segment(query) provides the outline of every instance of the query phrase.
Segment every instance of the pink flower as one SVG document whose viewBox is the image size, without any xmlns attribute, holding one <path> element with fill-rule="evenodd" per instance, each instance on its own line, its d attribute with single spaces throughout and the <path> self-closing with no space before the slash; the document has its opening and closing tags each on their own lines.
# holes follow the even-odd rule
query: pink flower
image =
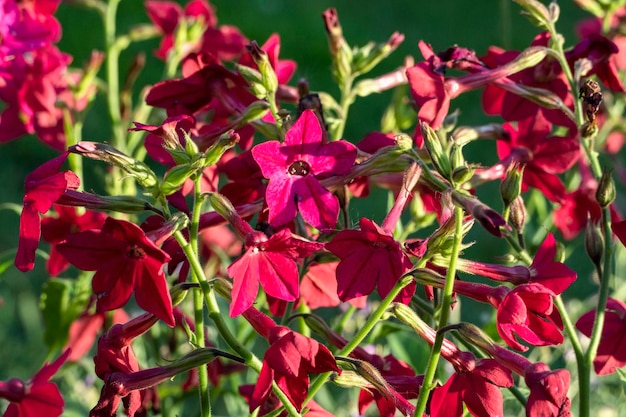
<svg viewBox="0 0 626 417">
<path fill-rule="evenodd" d="M 599 375 L 606 375 L 614 373 L 617 369 L 626 365 L 626 303 L 609 297 L 605 311 L 605 321 L 596 356 L 594 359 L 594 366 L 595 372 Z M 596 311 L 592 310 L 581 316 L 576 323 L 577 329 L 583 333 L 586 337 L 591 337 L 592 332 L 596 316 Z"/>
<path fill-rule="evenodd" d="M 325 346 L 314 340 L 292 331 L 282 325 L 270 329 L 268 339 L 271 344 L 265 354 L 259 377 L 250 401 L 250 412 L 254 411 L 266 401 L 271 392 L 272 381 L 275 381 L 299 412 L 301 411 L 303 402 L 307 395 L 309 383 L 309 373 L 322 373 L 332 371 L 341 373 L 331 352 Z"/>
<path fill-rule="evenodd" d="M 309 241 L 294 235 L 287 229 L 283 229 L 269 237 L 261 232 L 254 232 L 251 228 L 246 238 L 246 253 L 231 265 L 228 269 L 228 273 L 233 279 L 232 301 L 230 309 L 230 316 L 235 317 L 249 308 L 256 298 L 259 282 L 268 295 L 286 301 L 294 301 L 299 295 L 299 275 L 296 260 L 305 257 L 322 248 L 323 244 Z"/>
<path fill-rule="evenodd" d="M 346 141 L 339 141 L 324 143 L 322 129 L 316 116 L 311 110 L 305 110 L 297 121 L 286 133 L 285 142 L 271 141 L 257 145 L 252 150 L 253 157 L 258 163 L 265 178 L 270 179 L 265 196 L 269 207 L 269 223 L 274 226 L 285 225 L 294 219 L 298 208 L 306 222 L 317 228 L 328 231 L 335 228 L 339 211 L 339 204 L 337 198 L 320 184 L 319 179 L 333 175 L 342 175 L 347 173 L 355 162 L 356 148 Z"/>
<path fill-rule="evenodd" d="M 25 177 L 25 193 L 22 212 L 20 218 L 20 227 L 18 247 L 15 259 L 15 267 L 24 272 L 31 270 L 34 266 L 35 254 L 41 234 L 41 223 L 40 214 L 45 214 L 60 197 L 68 190 L 76 190 L 80 183 L 79 178 L 71 171 L 58 172 L 69 154 L 65 153 L 43 164 Z"/>
<path fill-rule="evenodd" d="M 333 253 L 341 259 L 337 269 L 338 295 L 343 302 L 358 297 L 371 294 L 377 285 L 380 296 L 385 298 L 402 275 L 412 267 L 411 261 L 403 251 L 399 243 L 395 241 L 392 235 L 384 231 L 370 219 L 362 218 L 359 223 L 360 230 L 342 230 L 326 245 L 326 249 Z M 415 285 L 411 284 L 404 297 L 410 297 L 415 290 Z"/>
<path fill-rule="evenodd" d="M 0 25 L 0 37 L 2 41 L 0 45 L 0 56 L 13 56 L 33 51 L 59 41 L 61 37 L 61 27 L 58 21 L 53 16 L 61 0 L 37 1 L 25 1 L 7 0 L 2 3 L 2 25 Z"/>
<path fill-rule="evenodd" d="M 170 256 L 148 239 L 142 229 L 130 222 L 108 217 L 101 230 L 89 230 L 69 235 L 66 240 L 58 245 L 59 252 L 72 264 L 82 270 L 97 271 L 92 280 L 93 291 L 98 295 L 97 311 L 106 311 L 118 308 L 125 305 L 134 289 L 137 304 L 172 326 L 174 322 L 172 310 L 172 303 L 162 267 L 170 260 Z"/>
<path fill-rule="evenodd" d="M 49 417 L 57 417 L 62 414 L 64 406 L 64 401 L 56 385 L 48 380 L 59 370 L 66 360 L 70 353 L 70 349 L 68 349 L 51 364 L 47 363 L 27 382 L 14 378 L 7 381 L 0 381 L 0 397 L 8 400 L 11 402 L 2 417 L 30 417 L 34 416 Z"/>
</svg>

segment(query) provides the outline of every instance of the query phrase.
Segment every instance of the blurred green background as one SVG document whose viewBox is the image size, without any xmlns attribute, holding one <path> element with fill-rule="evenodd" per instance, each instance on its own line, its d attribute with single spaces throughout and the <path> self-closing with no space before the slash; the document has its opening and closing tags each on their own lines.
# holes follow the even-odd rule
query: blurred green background
<svg viewBox="0 0 626 417">
<path fill-rule="evenodd" d="M 295 60 L 299 65 L 294 81 L 306 77 L 312 91 L 326 91 L 336 96 L 338 91 L 332 82 L 326 37 L 321 14 L 328 7 L 336 7 L 347 41 L 352 45 L 362 45 L 370 41 L 384 42 L 395 31 L 405 34 L 405 41 L 392 56 L 369 75 L 380 75 L 401 65 L 405 56 L 410 55 L 417 61 L 422 60 L 416 45 L 420 39 L 431 44 L 436 52 L 455 44 L 473 49 L 481 56 L 491 44 L 510 49 L 524 49 L 538 32 L 520 12 L 519 6 L 509 0 L 481 0 L 469 1 L 449 0 L 327 1 L 248 0 L 244 1 L 214 0 L 219 24 L 235 25 L 251 40 L 256 40 L 261 44 L 274 32 L 280 33 L 282 41 L 281 57 Z M 38 305 L 42 285 L 46 279 L 43 260 L 38 258 L 35 270 L 23 275 L 11 265 L 0 277 L 0 381 L 12 377 L 28 377 L 39 368 L 46 353 L 41 337 L 43 333 Z M 21 203 L 24 177 L 33 169 L 56 154 L 32 137 L 0 145 L 0 183 L 2 187 L 0 202 Z M 94 12 L 64 2 L 56 13 L 65 30 L 59 48 L 74 57 L 73 66 L 82 66 L 93 49 L 103 50 L 102 25 Z M 367 133 L 378 129 L 381 116 L 391 96 L 390 92 L 358 100 L 351 110 L 345 134 L 346 139 L 356 142 Z M 159 80 L 164 65 L 151 54 L 159 42 L 155 40 L 134 45 L 122 55 L 122 75 L 135 55 L 141 51 L 147 54 L 147 65 L 137 84 L 151 84 Z M 452 102 L 452 109 L 461 109 L 459 124 L 479 124 L 498 120 L 484 116 L 481 109 L 479 92 L 472 92 Z M 84 130 L 84 140 L 106 141 L 109 136 L 106 109 L 100 99 L 92 109 Z M 0 225 L 0 253 L 6 261 L 17 244 L 18 214 L 3 210 Z M 559 29 L 565 35 L 567 47 L 578 41 L 574 36 L 575 23 L 587 16 L 570 1 L 562 1 Z M 119 7 L 119 31 L 124 33 L 132 24 L 148 22 L 142 1 L 124 0 Z M 364 215 L 381 222 L 387 194 L 379 192 L 357 206 L 354 219 Z M 479 232 L 472 238 L 481 240 L 473 255 L 491 261 L 504 250 L 500 242 Z M 573 257 L 580 259 L 579 282 L 574 292 L 586 297 L 591 284 L 590 269 L 584 258 L 579 239 Z M 470 145 L 470 158 L 480 159 L 484 154 L 493 160 L 495 144 L 486 142 Z M 103 167 L 87 164 L 97 170 L 92 183 L 84 185 L 86 189 L 98 189 Z M 495 188 L 479 194 L 500 210 Z"/>
</svg>

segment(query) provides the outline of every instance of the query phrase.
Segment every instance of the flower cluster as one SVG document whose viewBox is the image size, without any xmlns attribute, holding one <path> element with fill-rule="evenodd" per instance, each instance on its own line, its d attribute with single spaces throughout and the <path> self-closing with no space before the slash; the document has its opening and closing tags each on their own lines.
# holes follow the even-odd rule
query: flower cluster
<svg viewBox="0 0 626 417">
<path fill-rule="evenodd" d="M 390 72 L 373 75 L 405 39 L 396 31 L 386 41 L 354 47 L 344 36 L 337 9 L 323 11 L 332 76 L 340 91 L 336 97 L 303 78 L 293 85 L 297 62 L 280 57 L 281 36 L 274 32 L 264 43 L 248 39 L 240 28 L 218 23 L 216 11 L 207 0 L 145 2 L 146 21 L 121 34 L 115 30 L 116 2 L 80 1 L 103 17 L 105 53 L 95 52 L 82 72 L 67 71 L 72 59 L 56 47 L 63 31 L 54 15 L 61 0 L 5 1 L 0 16 L 0 133 L 2 143 L 30 133 L 60 153 L 25 176 L 15 267 L 23 272 L 48 276 L 41 298 L 48 356 L 64 351 L 27 381 L 15 378 L 0 383 L 0 398 L 10 401 L 5 417 L 58 416 L 65 412 L 61 391 L 50 379 L 67 360 L 73 376 L 85 372 L 84 360 L 97 340 L 90 373 L 98 377 L 99 399 L 81 406 L 92 417 L 114 417 L 120 407 L 128 417 L 159 414 L 161 405 L 171 414 L 245 413 L 296 417 L 365 414 L 373 404 L 381 416 L 492 417 L 525 411 L 528 417 L 567 417 L 576 403 L 581 417 L 596 412 L 590 396 L 592 364 L 598 377 L 618 372 L 626 363 L 623 339 L 626 305 L 619 297 L 620 275 L 613 270 L 616 249 L 626 245 L 626 221 L 621 221 L 613 170 L 623 176 L 618 158 L 600 159 L 601 153 L 620 153 L 623 128 L 626 8 L 594 1 L 578 2 L 596 17 L 580 25 L 580 39 L 570 47 L 557 28 L 560 7 L 535 0 L 515 0 L 537 28 L 522 51 L 490 46 L 482 55 L 458 44 L 440 52 L 421 39 L 412 57 Z M 120 55 L 129 45 L 152 38 L 160 41 L 153 55 L 163 63 L 164 78 L 149 86 L 140 85 L 143 57 L 135 58 L 120 88 Z M 378 132 L 350 131 L 351 106 L 358 98 L 395 90 Z M 106 100 L 112 137 L 97 141 L 81 140 L 91 103 L 99 93 Z M 476 123 L 454 108 L 456 98 L 476 90 L 486 119 Z M 83 171 L 83 159 L 95 162 L 106 175 L 92 176 Z M 317 394 L 330 381 L 343 389 L 323 396 Z M 577 365 L 561 355 L 562 346 L 572 347 Z M 512 390 L 520 404 L 506 404 L 503 389 Z M 578 381 L 577 401 L 569 396 L 570 379 Z M 47 259 L 45 273 L 36 268 L 37 253 Z M 359 389 L 358 401 L 347 403 L 352 389 Z M 476 300 L 481 314 L 466 314 Z M 589 259 L 579 259 L 577 245 L 585 249 Z M 197 388 L 197 405 L 186 392 Z M 592 301 L 579 288 L 591 287 Z M 542 355 L 518 354 L 541 348 Z M 62 388 L 81 379 L 67 377 Z M 378 197 L 387 192 L 387 209 Z M 590 268 L 598 279 L 587 283 Z M 482 320 L 475 325 L 458 320 Z"/>
</svg>

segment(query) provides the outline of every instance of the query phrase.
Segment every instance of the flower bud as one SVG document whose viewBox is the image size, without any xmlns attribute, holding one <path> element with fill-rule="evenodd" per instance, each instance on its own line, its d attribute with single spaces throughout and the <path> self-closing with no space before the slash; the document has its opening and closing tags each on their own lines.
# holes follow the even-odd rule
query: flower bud
<svg viewBox="0 0 626 417">
<path fill-rule="evenodd" d="M 463 184 L 467 182 L 473 178 L 475 169 L 466 164 L 456 167 L 452 172 L 451 176 L 452 181 L 456 184 Z"/>
<path fill-rule="evenodd" d="M 337 357 L 338 362 L 346 363 L 346 362 L 350 364 L 355 373 L 361 377 L 371 385 L 385 397 L 388 398 L 392 398 L 392 390 L 387 382 L 383 377 L 375 366 L 365 361 L 352 358 L 342 357 Z"/>
<path fill-rule="evenodd" d="M 545 30 L 549 30 L 554 17 L 552 13 L 542 3 L 537 0 L 513 0 L 517 3 L 523 8 L 525 9 L 525 13 L 531 22 L 540 28 Z"/>
<path fill-rule="evenodd" d="M 216 142 L 205 152 L 204 161 L 204 167 L 211 166 L 215 165 L 220 159 L 225 152 L 229 149 L 233 147 L 239 142 L 240 138 L 239 134 L 231 129 L 220 136 Z"/>
<path fill-rule="evenodd" d="M 451 167 L 449 159 L 444 151 L 440 140 L 436 132 L 425 122 L 420 122 L 420 126 L 424 140 L 424 144 L 430 156 L 432 162 L 438 172 L 445 178 L 450 178 L 451 171 Z"/>
<path fill-rule="evenodd" d="M 451 139 L 457 146 L 463 146 L 477 139 L 482 138 L 497 139 L 501 138 L 506 134 L 501 124 L 488 124 L 486 125 L 473 127 L 463 126 L 456 128 L 451 135 Z"/>
<path fill-rule="evenodd" d="M 195 283 L 180 283 L 173 286 L 170 291 L 170 295 L 172 300 L 172 305 L 175 306 L 181 303 L 185 298 L 188 291 L 193 288 L 199 288 L 199 284 Z"/>
<path fill-rule="evenodd" d="M 213 209 L 231 224 L 240 237 L 245 238 L 251 233 L 255 231 L 248 223 L 243 220 L 229 200 L 224 196 L 218 193 L 209 193 L 208 199 Z"/>
<path fill-rule="evenodd" d="M 103 161 L 111 165 L 116 166 L 133 176 L 142 187 L 147 188 L 153 188 L 158 182 L 156 174 L 144 163 L 131 157 L 126 155 L 115 148 L 107 144 L 95 142 L 82 141 L 68 148 L 68 151 L 88 158 Z"/>
<path fill-rule="evenodd" d="M 470 214 L 490 233 L 497 237 L 503 236 L 499 227 L 506 226 L 506 222 L 500 214 L 483 203 L 475 197 L 464 194 L 457 191 L 452 192 L 452 198 L 453 202 L 461 207 Z"/>
<path fill-rule="evenodd" d="M 392 312 L 396 317 L 396 318 L 404 323 L 421 335 L 428 331 L 428 326 L 411 308 L 404 304 L 396 302 L 392 304 Z"/>
<path fill-rule="evenodd" d="M 267 53 L 261 49 L 256 41 L 252 41 L 252 43 L 246 47 L 252 58 L 257 65 L 262 78 L 262 85 L 268 92 L 275 93 L 279 83 L 275 72 L 269 60 Z"/>
<path fill-rule="evenodd" d="M 510 207 L 509 218 L 509 222 L 514 229 L 519 232 L 523 231 L 525 225 L 527 213 L 525 207 L 523 199 L 521 196 L 519 196 L 511 202 Z"/>
<path fill-rule="evenodd" d="M 515 163 L 509 166 L 505 176 L 500 185 L 500 193 L 505 206 L 505 207 L 509 207 L 515 199 L 521 195 L 521 189 L 524 167 Z"/>
<path fill-rule="evenodd" d="M 266 115 L 270 108 L 269 102 L 263 100 L 259 100 L 252 103 L 247 107 L 243 113 L 239 118 L 242 124 L 247 124 L 260 119 Z"/>
<path fill-rule="evenodd" d="M 343 370 L 341 374 L 334 372 L 332 373 L 330 378 L 332 381 L 334 383 L 341 387 L 350 388 L 365 388 L 370 385 L 367 380 L 366 380 L 355 372 Z"/>
<path fill-rule="evenodd" d="M 386 43 L 373 45 L 369 44 L 359 49 L 353 57 L 352 64 L 352 70 L 353 74 L 364 74 L 370 71 L 379 63 L 393 52 L 404 41 L 404 35 L 398 32 L 394 32 Z"/>
<path fill-rule="evenodd" d="M 183 164 L 181 165 L 176 165 L 166 172 L 164 179 L 160 186 L 161 193 L 166 196 L 170 195 L 179 190 L 188 179 L 198 171 L 198 167 L 193 164 Z"/>
<path fill-rule="evenodd" d="M 323 12 L 322 17 L 323 17 L 328 38 L 330 53 L 333 60 L 333 75 L 338 83 L 342 86 L 346 79 L 352 75 L 352 52 L 343 35 L 342 29 L 339 21 L 336 9 L 330 8 Z"/>
<path fill-rule="evenodd" d="M 399 134 L 394 136 L 394 140 L 399 149 L 406 151 L 411 150 L 413 147 L 413 139 L 409 136 L 405 134 Z"/>
<path fill-rule="evenodd" d="M 585 232 L 585 248 L 588 255 L 596 267 L 598 267 L 601 265 L 604 249 L 604 241 L 602 236 L 598 228 L 588 216 Z"/>
<path fill-rule="evenodd" d="M 263 77 L 259 71 L 255 69 L 248 66 L 239 64 L 235 64 L 235 68 L 239 74 L 243 76 L 250 86 L 251 92 L 259 99 L 263 98 L 267 96 L 267 91 L 263 84 Z"/>
<path fill-rule="evenodd" d="M 612 178 L 612 170 L 607 170 L 609 171 L 604 171 L 598 185 L 596 192 L 595 198 L 599 205 L 603 208 L 607 207 L 615 200 L 616 194 L 616 190 L 615 185 Z"/>
<path fill-rule="evenodd" d="M 478 347 L 488 352 L 491 351 L 491 347 L 496 344 L 482 329 L 475 325 L 470 323 L 462 322 L 452 326 L 457 330 L 459 335 L 466 341 L 473 345 Z"/>
</svg>

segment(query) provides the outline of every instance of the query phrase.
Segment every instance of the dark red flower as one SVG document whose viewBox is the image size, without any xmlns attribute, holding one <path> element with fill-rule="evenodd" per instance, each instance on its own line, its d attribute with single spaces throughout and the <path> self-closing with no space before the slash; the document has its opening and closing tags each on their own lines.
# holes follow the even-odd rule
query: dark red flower
<svg viewBox="0 0 626 417">
<path fill-rule="evenodd" d="M 516 130 L 510 123 L 503 126 L 507 136 L 497 142 L 497 151 L 503 165 L 507 166 L 515 162 L 524 166 L 522 187 L 524 191 L 530 187 L 538 189 L 550 200 L 556 202 L 562 201 L 565 196 L 565 188 L 557 175 L 566 171 L 574 165 L 580 156 L 580 147 L 576 136 L 549 136 L 552 129 L 552 124 L 540 114 L 529 118 L 520 120 Z"/>
<path fill-rule="evenodd" d="M 337 269 L 338 294 L 340 299 L 345 301 L 358 297 L 371 294 L 376 286 L 381 297 L 386 297 L 402 275 L 412 267 L 411 261 L 403 251 L 401 245 L 395 241 L 392 235 L 382 230 L 379 226 L 369 219 L 363 218 L 359 222 L 360 230 L 344 230 L 335 235 L 331 242 L 327 243 L 326 248 L 341 259 Z M 416 286 L 412 284 L 404 290 L 408 292 L 402 297 L 410 297 Z"/>
<path fill-rule="evenodd" d="M 560 294 L 576 280 L 577 274 L 563 263 L 554 260 L 557 252 L 556 241 L 551 233 L 549 233 L 537 251 L 530 267 L 520 265 L 514 266 L 496 265 L 462 259 L 458 259 L 458 268 L 462 271 L 491 278 L 498 281 L 505 281 L 517 285 L 529 283 L 537 283 L 542 285 L 551 290 L 556 294 Z"/>
<path fill-rule="evenodd" d="M 599 34 L 589 34 L 571 49 L 566 52 L 566 57 L 571 67 L 574 68 L 576 61 L 585 58 L 591 61 L 592 67 L 586 76 L 596 75 L 607 87 L 616 92 L 626 92 L 622 84 L 616 63 L 616 59 L 619 49 L 617 45 L 609 39 Z"/>
<path fill-rule="evenodd" d="M 42 239 L 51 244 L 49 256 L 46 265 L 47 271 L 52 276 L 56 276 L 67 269 L 70 263 L 57 251 L 57 244 L 66 239 L 69 234 L 90 229 L 98 229 L 102 227 L 106 217 L 103 213 L 91 211 L 86 211 L 82 214 L 78 214 L 75 207 L 71 207 L 55 204 L 54 209 L 58 215 L 57 217 L 47 216 L 42 219 L 41 226 Z"/>
<path fill-rule="evenodd" d="M 250 307 L 256 298 L 259 282 L 269 296 L 288 301 L 294 301 L 299 295 L 299 275 L 296 260 L 310 255 L 323 247 L 323 244 L 309 241 L 292 234 L 288 229 L 283 229 L 269 237 L 261 232 L 250 232 L 246 238 L 246 253 L 231 265 L 228 269 L 228 274 L 234 278 L 230 311 L 231 318 L 237 316 Z"/>
<path fill-rule="evenodd" d="M 260 417 L 270 414 L 275 415 L 271 413 L 281 407 L 281 402 L 272 391 L 259 408 L 258 415 Z M 333 417 L 336 415 L 327 411 L 314 401 L 312 400 L 307 403 L 305 408 L 308 409 L 306 415 L 310 417 Z M 248 384 L 250 385 L 241 385 L 238 390 L 245 400 L 249 403 L 253 394 L 256 385 Z M 283 411 L 276 417 L 287 417 L 288 415 L 287 411 Z"/>
<path fill-rule="evenodd" d="M 444 385 L 433 390 L 430 402 L 430 411 L 432 416 L 451 417 L 459 417 L 463 415 L 465 405 L 472 416 L 479 417 L 503 416 L 503 397 L 500 388 L 508 388 L 513 386 L 513 379 L 510 371 L 494 359 L 477 359 L 470 352 L 459 352 L 454 363 L 455 371 Z"/>
<path fill-rule="evenodd" d="M 56 385 L 48 380 L 58 371 L 67 359 L 70 353 L 70 348 L 50 364 L 46 363 L 30 380 L 25 382 L 21 380 L 14 378 L 7 381 L 0 381 L 0 397 L 11 402 L 3 415 L 5 417 L 31 417 L 35 416 L 48 417 L 57 417 L 62 414 L 64 406 L 64 401 Z"/>
<path fill-rule="evenodd" d="M 65 348 L 71 348 L 71 353 L 67 359 L 70 363 L 77 361 L 90 351 L 96 340 L 99 333 L 105 329 L 105 312 L 92 314 L 86 313 L 82 315 L 71 324 L 69 331 L 69 336 Z M 130 319 L 127 313 L 122 309 L 118 309 L 114 311 L 111 324 L 126 323 Z"/>
<path fill-rule="evenodd" d="M 285 225 L 294 219 L 298 209 L 305 221 L 317 228 L 326 231 L 335 229 L 339 211 L 339 203 L 336 197 L 320 184 L 319 179 L 333 175 L 342 175 L 347 173 L 353 165 L 356 155 L 356 148 L 348 142 L 341 140 L 324 144 L 322 129 L 318 119 L 311 110 L 305 110 L 295 123 L 286 133 L 284 144 L 277 141 L 266 142 L 253 147 L 252 153 L 265 178 L 270 179 L 265 196 L 269 209 L 269 223 L 274 226 Z"/>
<path fill-rule="evenodd" d="M 605 375 L 614 373 L 617 369 L 626 365 L 626 304 L 623 302 L 609 297 L 605 311 L 605 320 L 600 341 L 596 355 L 594 359 L 594 366 L 595 372 L 599 375 Z M 591 336 L 596 316 L 596 310 L 591 310 L 580 317 L 576 323 L 576 328 L 589 338 Z"/>
<path fill-rule="evenodd" d="M 552 123 L 562 126 L 573 127 L 573 122 L 561 109 L 549 109 L 516 94 L 505 90 L 493 84 L 486 87 L 482 96 L 483 110 L 490 115 L 500 115 L 507 121 L 517 121 L 531 118 L 540 113 Z M 508 77 L 512 81 L 520 85 L 548 90 L 560 98 L 566 107 L 573 108 L 573 97 L 569 90 L 569 84 L 557 61 L 548 56 L 540 64 L 526 69 Z M 494 68 L 507 64 L 517 58 L 521 52 L 515 51 L 507 51 L 494 47 L 490 47 L 486 56 L 480 57 L 489 67 Z M 545 32 L 538 35 L 532 43 L 532 46 L 547 46 L 549 41 L 549 34 Z"/>
<path fill-rule="evenodd" d="M 259 377 L 250 401 L 250 412 L 254 411 L 266 401 L 271 393 L 272 381 L 275 381 L 298 411 L 301 411 L 304 400 L 307 395 L 309 383 L 309 373 L 321 373 L 333 371 L 341 373 L 331 352 L 323 345 L 312 339 L 281 326 L 276 326 L 269 331 L 269 340 L 271 345 L 265 353 L 263 363 Z"/>
<path fill-rule="evenodd" d="M 69 154 L 66 152 L 43 164 L 25 177 L 25 195 L 23 201 L 23 207 L 20 219 L 20 227 L 18 247 L 15 259 L 15 267 L 24 272 L 30 270 L 34 267 L 35 254 L 41 234 L 41 223 L 40 214 L 45 214 L 60 197 L 68 190 L 76 190 L 80 184 L 79 178 L 71 171 L 58 172 Z"/>
<path fill-rule="evenodd" d="M 132 223 L 108 217 L 101 230 L 90 230 L 69 235 L 66 240 L 58 245 L 59 252 L 72 264 L 82 270 L 97 271 L 92 280 L 93 291 L 98 295 L 97 311 L 106 311 L 118 308 L 125 305 L 134 289 L 137 304 L 172 326 L 174 322 L 172 310 L 172 303 L 162 267 L 171 260 L 169 256 L 148 239 L 142 229 Z"/>
<path fill-rule="evenodd" d="M 534 363 L 526 368 L 524 376 L 526 384 L 530 390 L 530 394 L 526 406 L 526 415 L 530 417 L 538 416 L 555 417 L 571 417 L 570 407 L 571 402 L 567 395 L 570 381 L 570 375 L 568 371 L 564 369 L 560 369 L 553 371 L 544 363 Z"/>
</svg>

